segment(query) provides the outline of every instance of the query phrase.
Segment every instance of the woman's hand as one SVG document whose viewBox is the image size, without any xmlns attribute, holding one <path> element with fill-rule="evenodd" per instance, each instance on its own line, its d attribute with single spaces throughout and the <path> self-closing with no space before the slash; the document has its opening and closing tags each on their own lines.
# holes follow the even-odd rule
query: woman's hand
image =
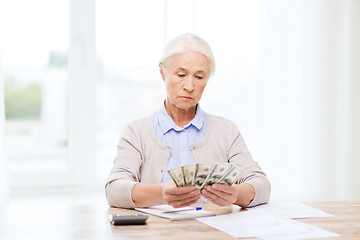
<svg viewBox="0 0 360 240">
<path fill-rule="evenodd" d="M 202 196 L 214 203 L 220 206 L 227 206 L 232 204 L 236 202 L 237 201 L 238 191 L 236 187 L 223 184 L 214 184 L 208 186 L 201 191 Z"/>
<path fill-rule="evenodd" d="M 201 191 L 201 195 L 215 204 L 222 206 L 227 206 L 232 204 L 236 204 L 240 206 L 245 207 L 249 205 L 255 196 L 255 191 L 253 187 L 249 184 L 235 184 L 230 186 L 223 184 L 213 184 L 208 186 Z"/>
<path fill-rule="evenodd" d="M 178 187 L 172 182 L 171 183 L 167 183 L 163 184 L 163 198 L 167 204 L 177 208 L 188 206 L 196 203 L 199 199 L 201 195 L 200 190 L 196 189 L 194 186 L 190 186 Z"/>
</svg>

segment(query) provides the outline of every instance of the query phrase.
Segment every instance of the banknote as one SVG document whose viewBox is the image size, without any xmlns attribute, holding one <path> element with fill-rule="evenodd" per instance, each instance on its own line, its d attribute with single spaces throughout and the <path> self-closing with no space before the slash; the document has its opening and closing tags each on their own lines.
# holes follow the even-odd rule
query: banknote
<svg viewBox="0 0 360 240">
<path fill-rule="evenodd" d="M 243 169 L 235 165 L 233 165 L 235 166 L 216 183 L 231 185 L 237 181 L 240 177 L 243 171 Z"/>
<path fill-rule="evenodd" d="M 168 172 L 170 176 L 178 187 L 183 186 L 185 186 L 184 182 L 184 178 L 183 171 L 181 166 L 173 168 L 169 170 L 168 171 Z"/>
<path fill-rule="evenodd" d="M 215 183 L 231 185 L 237 181 L 241 176 L 244 170 L 234 164 L 226 163 L 198 163 L 196 164 L 188 164 L 176 167 L 168 170 L 170 176 L 178 187 L 192 185 L 201 190 L 207 186 Z"/>
<path fill-rule="evenodd" d="M 215 163 L 202 163 L 200 164 L 196 164 L 197 168 L 196 170 L 194 182 L 194 186 L 199 189 L 202 189 L 203 184 L 208 176 L 212 171 L 215 166 Z"/>
<path fill-rule="evenodd" d="M 204 182 L 201 188 L 203 188 L 209 185 L 211 185 L 215 183 L 218 183 L 222 177 L 228 173 L 234 166 L 233 164 L 225 163 L 219 163 L 215 165 L 212 172 L 208 176 Z"/>
<path fill-rule="evenodd" d="M 186 186 L 190 185 L 194 185 L 194 180 L 196 172 L 196 164 L 185 164 L 187 165 L 183 165 L 182 167 L 184 178 L 184 185 Z"/>
</svg>

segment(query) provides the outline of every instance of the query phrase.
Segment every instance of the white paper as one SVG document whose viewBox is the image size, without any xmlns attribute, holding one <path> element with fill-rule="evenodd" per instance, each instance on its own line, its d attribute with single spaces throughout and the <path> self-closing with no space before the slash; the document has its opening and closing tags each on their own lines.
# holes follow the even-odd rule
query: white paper
<svg viewBox="0 0 360 240">
<path fill-rule="evenodd" d="M 296 240 L 307 239 L 322 238 L 337 237 L 340 235 L 314 226 L 307 224 L 293 221 L 298 225 L 303 225 L 304 228 L 306 228 L 306 232 L 302 233 L 292 234 L 285 234 L 273 236 L 269 236 L 261 237 L 262 240 Z"/>
<path fill-rule="evenodd" d="M 281 218 L 270 213 L 262 209 L 257 209 L 250 211 L 244 211 L 236 213 L 221 215 L 213 217 L 201 218 L 197 219 L 198 221 L 211 226 L 219 230 L 231 235 L 236 238 L 249 238 L 256 237 L 265 240 L 286 240 L 329 237 L 338 236 L 337 234 L 306 224 L 287 219 Z"/>
<path fill-rule="evenodd" d="M 157 205 L 159 206 L 155 206 L 147 208 L 136 208 L 134 209 L 143 212 L 161 217 L 166 218 L 173 220 L 185 220 L 192 219 L 200 217 L 209 216 L 213 216 L 216 214 L 215 213 L 207 211 L 201 210 L 194 210 L 196 209 L 190 207 L 178 208 L 173 208 L 172 206 L 168 205 Z M 181 210 L 188 210 L 190 211 L 184 211 L 168 213 L 164 213 L 167 211 L 176 210 L 174 209 Z"/>
<path fill-rule="evenodd" d="M 292 221 L 283 219 L 265 211 L 261 209 L 250 211 L 244 211 L 236 213 L 221 215 L 213 217 L 202 218 L 196 219 L 219 230 L 227 233 L 237 238 L 246 238 L 266 236 L 286 234 L 302 233 L 307 231 L 301 226 L 299 226 Z"/>
<path fill-rule="evenodd" d="M 261 209 L 271 213 L 277 216 L 288 219 L 312 218 L 323 217 L 331 217 L 332 215 L 299 202 L 270 202 L 267 204 L 261 205 L 246 209 L 249 211 L 258 210 L 256 209 Z"/>
</svg>

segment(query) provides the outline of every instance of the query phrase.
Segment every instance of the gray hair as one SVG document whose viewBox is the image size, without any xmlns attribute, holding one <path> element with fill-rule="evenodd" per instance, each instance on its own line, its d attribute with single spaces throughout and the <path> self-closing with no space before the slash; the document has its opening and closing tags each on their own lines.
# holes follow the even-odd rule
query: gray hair
<svg viewBox="0 0 360 240">
<path fill-rule="evenodd" d="M 164 72 L 166 72 L 167 67 L 170 65 L 172 57 L 177 54 L 184 53 L 189 51 L 198 52 L 206 56 L 209 62 L 209 67 L 210 71 L 209 73 L 209 77 L 214 74 L 215 70 L 215 62 L 213 54 L 211 49 L 207 42 L 206 43 L 203 39 L 196 35 L 191 33 L 187 33 L 178 36 L 171 40 L 165 47 L 160 60 L 160 63 Z"/>
</svg>

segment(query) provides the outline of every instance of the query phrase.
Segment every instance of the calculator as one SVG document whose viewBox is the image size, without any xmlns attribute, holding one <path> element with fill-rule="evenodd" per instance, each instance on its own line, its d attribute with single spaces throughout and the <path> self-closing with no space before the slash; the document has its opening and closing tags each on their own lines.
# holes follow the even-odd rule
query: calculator
<svg viewBox="0 0 360 240">
<path fill-rule="evenodd" d="M 148 219 L 148 216 L 143 214 L 110 214 L 109 216 L 108 214 L 109 221 L 114 225 L 142 225 L 146 224 L 146 220 Z"/>
</svg>

